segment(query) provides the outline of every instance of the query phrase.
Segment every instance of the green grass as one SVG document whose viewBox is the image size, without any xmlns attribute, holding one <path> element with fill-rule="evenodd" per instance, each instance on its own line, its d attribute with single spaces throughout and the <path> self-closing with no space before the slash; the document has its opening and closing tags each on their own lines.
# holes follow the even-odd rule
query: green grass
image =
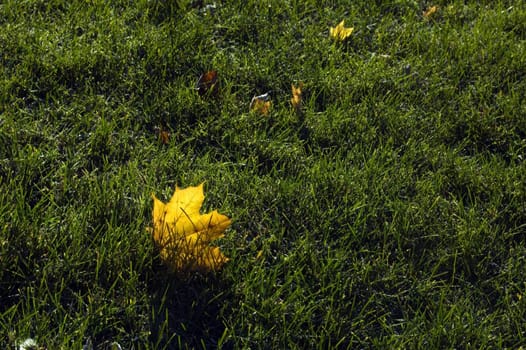
<svg viewBox="0 0 526 350">
<path fill-rule="evenodd" d="M 277 1 L 80 1 L 6 0 L 0 6 L 0 348 L 12 349 L 29 336 L 46 349 L 80 349 L 88 340 L 102 350 L 116 342 L 127 349 L 226 348 L 516 348 L 526 345 L 526 192 L 526 7 L 522 1 Z M 185 188 L 205 181 L 205 210 L 217 209 L 233 219 L 232 227 L 218 244 L 231 260 L 220 273 L 179 278 L 169 273 L 159 260 L 147 228 L 151 225 L 152 193 L 167 201 L 176 184 Z M 219 96 L 202 98 L 192 89 L 200 73 L 217 68 L 221 85 Z M 251 97 L 271 90 L 273 109 L 267 118 L 247 111 Z M 329 27 L 343 20 L 356 29 L 348 41 L 336 44 L 328 38 Z M 304 115 L 298 117 L 290 105 L 290 83 L 304 82 Z M 168 146 L 158 140 L 157 127 L 171 130 Z M 441 8 L 430 20 L 423 19 L 422 12 L 434 3 Z"/>
</svg>

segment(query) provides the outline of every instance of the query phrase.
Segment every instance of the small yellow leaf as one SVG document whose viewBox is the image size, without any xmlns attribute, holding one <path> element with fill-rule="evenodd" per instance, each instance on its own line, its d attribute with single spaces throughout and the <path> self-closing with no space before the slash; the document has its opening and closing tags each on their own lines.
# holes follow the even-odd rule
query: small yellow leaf
<svg viewBox="0 0 526 350">
<path fill-rule="evenodd" d="M 344 25 L 344 20 L 343 20 L 335 27 L 330 27 L 330 37 L 336 41 L 340 42 L 343 41 L 351 35 L 354 29 L 353 27 L 345 28 Z"/>
<path fill-rule="evenodd" d="M 433 15 L 437 13 L 438 9 L 438 6 L 434 5 L 435 6 L 430 6 L 428 9 L 423 12 L 423 17 L 427 19 L 430 19 Z"/>
<path fill-rule="evenodd" d="M 302 100 L 302 92 L 303 84 L 304 83 L 300 82 L 297 87 L 292 84 L 291 86 L 292 92 L 291 105 L 295 108 L 296 112 L 300 112 L 301 108 Z"/>
<path fill-rule="evenodd" d="M 208 246 L 211 242 L 224 236 L 224 232 L 232 222 L 229 218 L 215 210 L 206 214 L 200 214 L 200 210 L 204 200 L 203 183 L 198 186 L 182 189 L 177 187 L 170 201 L 165 204 L 152 194 L 152 198 L 154 202 L 152 215 L 154 226 L 152 232 L 154 241 L 159 249 L 161 260 L 175 271 L 211 271 L 220 269 L 229 259 L 221 253 L 220 248 Z"/>
<path fill-rule="evenodd" d="M 266 116 L 269 114 L 271 106 L 270 94 L 269 93 L 265 93 L 265 94 L 253 97 L 250 104 L 249 109 L 251 112 L 255 112 Z"/>
</svg>

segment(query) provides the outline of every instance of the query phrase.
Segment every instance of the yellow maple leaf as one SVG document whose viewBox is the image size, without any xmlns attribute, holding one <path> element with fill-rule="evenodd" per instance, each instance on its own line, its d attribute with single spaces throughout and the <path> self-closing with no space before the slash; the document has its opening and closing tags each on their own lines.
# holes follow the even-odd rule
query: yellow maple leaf
<svg viewBox="0 0 526 350">
<path fill-rule="evenodd" d="M 352 33 L 354 29 L 353 27 L 345 28 L 344 25 L 344 20 L 343 20 L 335 27 L 330 27 L 330 37 L 337 41 L 343 41 L 352 34 Z"/>
<path fill-rule="evenodd" d="M 211 271 L 220 269 L 229 259 L 223 255 L 219 248 L 209 246 L 210 242 L 224 236 L 224 232 L 231 223 L 230 219 L 216 210 L 206 214 L 200 214 L 200 210 L 205 197 L 203 191 L 203 183 L 197 186 L 182 189 L 177 186 L 173 195 L 169 202 L 165 204 L 152 194 L 153 202 L 153 228 L 152 233 L 154 241 L 159 249 L 161 260 L 175 271 Z"/>
</svg>

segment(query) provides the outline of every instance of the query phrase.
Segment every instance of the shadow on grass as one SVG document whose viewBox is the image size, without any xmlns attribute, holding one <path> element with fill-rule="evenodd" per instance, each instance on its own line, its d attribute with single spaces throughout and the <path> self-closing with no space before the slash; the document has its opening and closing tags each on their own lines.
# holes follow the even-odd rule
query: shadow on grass
<svg viewBox="0 0 526 350">
<path fill-rule="evenodd" d="M 221 320 L 221 311 L 224 307 L 224 303 L 228 300 L 229 289 L 221 278 L 219 274 L 195 274 L 184 276 L 179 276 L 164 270 L 160 270 L 150 283 L 151 307 L 150 323 L 151 327 L 151 333 L 150 337 L 151 343 L 157 349 L 212 349 L 218 347 L 218 343 L 226 328 Z"/>
</svg>

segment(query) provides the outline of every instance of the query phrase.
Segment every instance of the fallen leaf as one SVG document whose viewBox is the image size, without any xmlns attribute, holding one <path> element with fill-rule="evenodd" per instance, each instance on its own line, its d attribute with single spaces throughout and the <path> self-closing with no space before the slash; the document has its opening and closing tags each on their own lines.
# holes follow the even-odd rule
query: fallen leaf
<svg viewBox="0 0 526 350">
<path fill-rule="evenodd" d="M 158 138 L 161 143 L 166 145 L 170 143 L 169 142 L 171 134 L 166 128 L 161 125 L 161 126 L 154 128 L 156 129 L 158 134 Z"/>
<path fill-rule="evenodd" d="M 158 139 L 161 143 L 166 145 L 169 144 L 169 139 L 170 141 L 171 134 L 166 124 L 164 123 L 160 123 L 159 125 L 154 127 L 154 130 L 157 135 Z"/>
<path fill-rule="evenodd" d="M 267 115 L 269 114 L 271 105 L 270 94 L 271 93 L 267 93 L 258 96 L 254 96 L 251 101 L 249 108 L 250 111 L 258 113 L 266 116 Z"/>
<path fill-rule="evenodd" d="M 434 5 L 435 6 L 430 6 L 428 9 L 423 12 L 423 17 L 427 19 L 430 19 L 438 10 L 438 6 Z"/>
<path fill-rule="evenodd" d="M 294 108 L 298 114 L 301 110 L 302 100 L 302 92 L 303 84 L 304 83 L 300 82 L 297 87 L 292 84 L 291 83 L 292 94 L 291 103 Z"/>
<path fill-rule="evenodd" d="M 161 260 L 175 271 L 181 272 L 192 271 L 212 271 L 220 269 L 229 259 L 223 255 L 219 248 L 209 246 L 211 242 L 224 236 L 224 232 L 231 223 L 231 219 L 215 210 L 206 214 L 200 214 L 200 210 L 204 200 L 203 183 L 198 186 L 182 189 L 177 186 L 173 195 L 169 202 L 165 204 L 152 194 L 154 203 L 153 210 L 153 220 L 154 226 L 152 232 L 154 241 L 159 249 Z"/>
<path fill-rule="evenodd" d="M 199 78 L 195 85 L 195 89 L 197 90 L 199 95 L 202 96 L 208 94 L 214 95 L 217 91 L 218 74 L 216 70 L 211 70 L 202 74 Z"/>
<path fill-rule="evenodd" d="M 168 144 L 171 135 L 169 131 L 165 130 L 160 130 L 159 137 L 160 141 L 164 144 Z"/>
<path fill-rule="evenodd" d="M 330 37 L 335 40 L 339 42 L 343 41 L 351 35 L 354 29 L 353 27 L 345 28 L 344 25 L 344 20 L 343 20 L 335 27 L 330 27 Z"/>
</svg>

